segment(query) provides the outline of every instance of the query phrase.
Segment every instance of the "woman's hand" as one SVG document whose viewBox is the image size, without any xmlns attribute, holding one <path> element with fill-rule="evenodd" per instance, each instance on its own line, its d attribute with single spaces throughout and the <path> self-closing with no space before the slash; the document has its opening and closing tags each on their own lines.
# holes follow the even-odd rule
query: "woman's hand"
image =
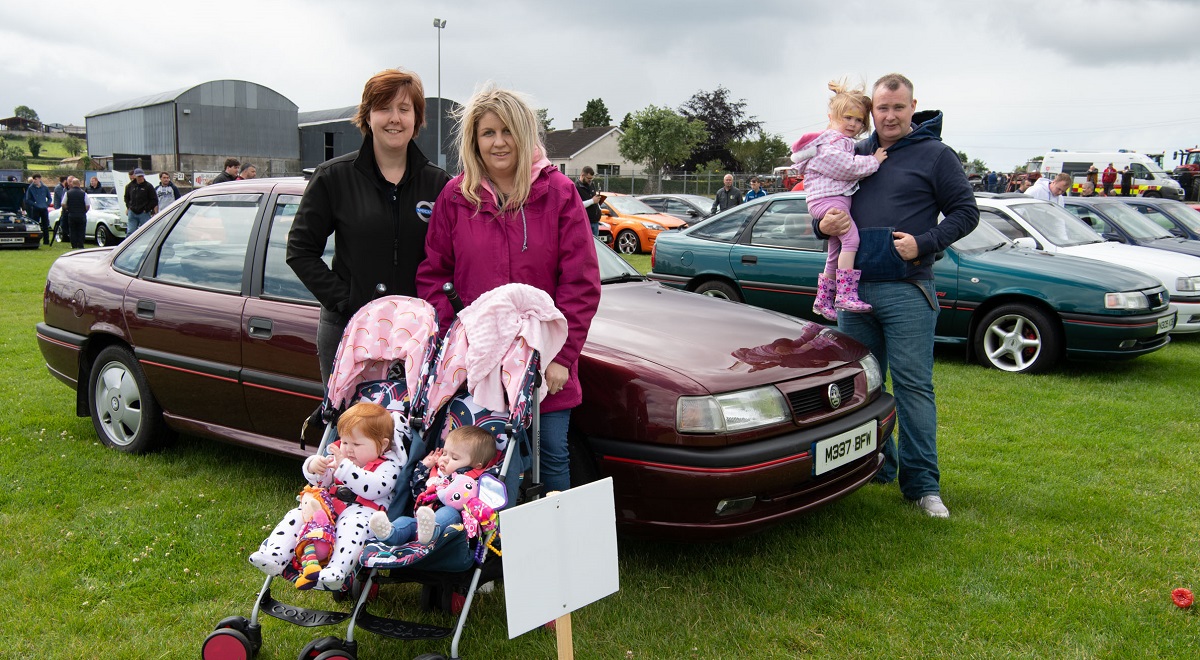
<svg viewBox="0 0 1200 660">
<path fill-rule="evenodd" d="M 569 369 L 556 362 L 552 362 L 547 368 L 545 374 L 545 378 L 549 394 L 553 395 L 561 391 L 569 376 Z"/>
</svg>

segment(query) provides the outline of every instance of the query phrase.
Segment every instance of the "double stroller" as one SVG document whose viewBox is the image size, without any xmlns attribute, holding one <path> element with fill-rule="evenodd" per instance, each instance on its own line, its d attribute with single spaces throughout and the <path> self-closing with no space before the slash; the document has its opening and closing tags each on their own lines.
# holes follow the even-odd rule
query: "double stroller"
<svg viewBox="0 0 1200 660">
<path fill-rule="evenodd" d="M 518 335 L 492 355 L 504 354 L 489 377 L 490 390 L 479 398 L 495 404 L 499 395 L 507 409 L 489 410 L 475 402 L 475 382 L 468 388 L 468 367 L 478 370 L 478 361 L 469 365 L 470 340 L 463 319 L 456 319 L 440 342 L 435 309 L 423 300 L 398 296 L 379 298 L 359 310 L 349 322 L 336 355 L 325 398 L 314 416 L 326 424 L 318 451 L 322 455 L 335 438 L 337 416 L 359 401 L 372 401 L 393 412 L 396 420 L 395 451 L 403 467 L 388 514 L 389 520 L 412 514 L 414 501 L 407 484 L 419 461 L 440 445 L 448 432 L 463 425 L 481 426 L 496 438 L 499 460 L 480 477 L 478 498 L 486 504 L 481 521 L 464 511 L 464 519 L 472 523 L 438 527 L 431 542 L 388 546 L 378 541 L 366 544 L 359 566 L 332 595 L 335 602 L 353 603 L 349 612 L 311 609 L 276 601 L 270 588 L 277 576 L 268 574 L 254 602 L 250 617 L 234 616 L 222 619 L 203 642 L 202 658 L 252 658 L 262 646 L 261 613 L 305 628 L 347 623 L 345 640 L 326 635 L 307 644 L 298 657 L 321 660 L 357 657 L 356 629 L 404 640 L 440 639 L 453 635 L 449 658 L 459 658 L 458 646 L 476 589 L 502 577 L 497 513 L 501 507 L 540 496 L 538 472 L 538 392 L 542 387 L 539 352 Z M 420 607 L 459 613 L 454 628 L 381 617 L 367 610 L 382 584 L 415 582 L 422 585 Z M 522 300 L 537 300 L 561 319 L 550 298 L 538 290 L 520 290 Z M 485 294 L 469 310 L 487 315 L 487 305 L 498 297 Z M 522 466 L 531 466 L 530 478 L 522 480 Z M 513 283 L 491 293 L 514 287 L 533 288 Z M 313 590 L 331 590 L 320 583 Z M 434 653 L 421 658 L 442 658 Z"/>
</svg>

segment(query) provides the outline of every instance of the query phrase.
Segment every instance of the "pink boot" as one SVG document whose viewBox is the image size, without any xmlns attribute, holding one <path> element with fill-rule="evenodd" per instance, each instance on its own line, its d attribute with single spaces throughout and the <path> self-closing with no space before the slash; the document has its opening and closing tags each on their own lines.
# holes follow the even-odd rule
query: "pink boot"
<svg viewBox="0 0 1200 660">
<path fill-rule="evenodd" d="M 837 269 L 836 274 L 836 297 L 833 305 L 835 309 L 851 312 L 869 312 L 873 309 L 871 305 L 860 300 L 858 296 L 858 286 L 862 271 L 854 269 Z"/>
<path fill-rule="evenodd" d="M 831 321 L 837 321 L 837 313 L 832 303 L 834 302 L 836 291 L 834 280 L 825 275 L 825 273 L 820 273 L 818 280 L 818 294 L 814 303 L 813 312 Z"/>
</svg>

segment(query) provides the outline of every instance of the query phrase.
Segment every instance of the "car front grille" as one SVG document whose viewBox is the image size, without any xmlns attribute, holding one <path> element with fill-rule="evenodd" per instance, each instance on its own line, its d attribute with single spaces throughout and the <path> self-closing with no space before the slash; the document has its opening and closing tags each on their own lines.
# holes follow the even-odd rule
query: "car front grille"
<svg viewBox="0 0 1200 660">
<path fill-rule="evenodd" d="M 817 413 L 825 413 L 834 410 L 830 405 L 827 397 L 828 385 L 823 385 L 788 393 L 787 395 L 793 416 L 797 421 L 801 421 L 804 417 Z M 849 403 L 855 393 L 855 377 L 852 375 L 833 382 L 838 388 L 842 402 L 839 409 Z"/>
<path fill-rule="evenodd" d="M 1162 289 L 1147 294 L 1147 297 L 1150 309 L 1156 309 L 1167 305 L 1169 303 L 1167 293 Z"/>
</svg>

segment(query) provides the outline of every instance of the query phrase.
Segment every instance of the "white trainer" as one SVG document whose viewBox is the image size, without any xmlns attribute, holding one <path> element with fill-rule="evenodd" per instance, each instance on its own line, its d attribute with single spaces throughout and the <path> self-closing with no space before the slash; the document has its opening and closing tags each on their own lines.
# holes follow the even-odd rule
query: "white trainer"
<svg viewBox="0 0 1200 660">
<path fill-rule="evenodd" d="M 917 505 L 927 513 L 930 517 L 941 518 L 949 518 L 950 514 L 949 510 L 944 504 L 940 495 L 927 495 L 922 497 L 917 501 Z"/>
<path fill-rule="evenodd" d="M 433 539 L 436 523 L 435 512 L 428 506 L 420 506 L 415 513 L 415 517 L 417 524 L 417 530 L 416 539 L 419 544 L 424 545 L 428 545 Z"/>
</svg>

